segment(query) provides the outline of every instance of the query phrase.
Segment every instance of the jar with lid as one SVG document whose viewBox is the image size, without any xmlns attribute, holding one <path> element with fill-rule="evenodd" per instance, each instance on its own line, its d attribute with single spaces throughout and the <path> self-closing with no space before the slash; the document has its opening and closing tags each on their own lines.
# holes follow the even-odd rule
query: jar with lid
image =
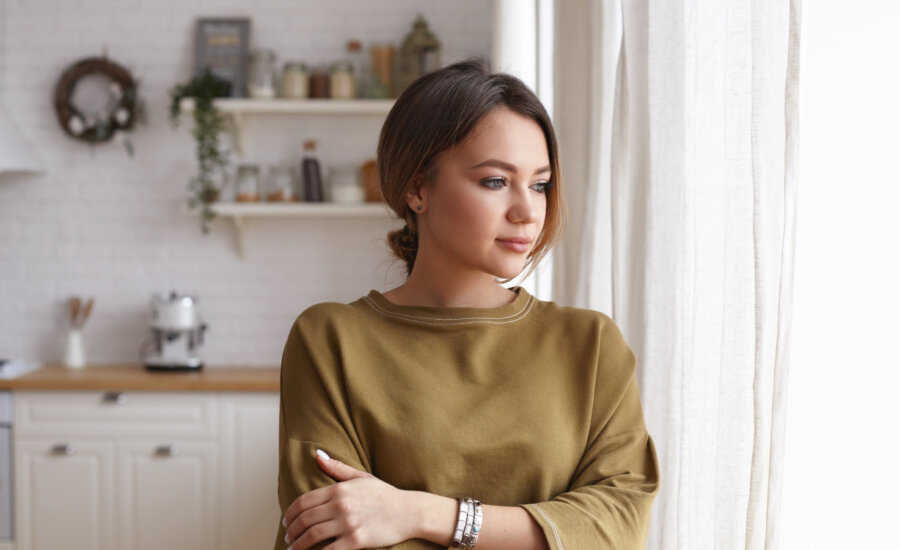
<svg viewBox="0 0 900 550">
<path fill-rule="evenodd" d="M 284 66 L 281 79 L 279 91 L 282 98 L 307 98 L 309 95 L 309 88 L 307 68 L 306 64 L 299 62 L 287 62 Z"/>
<path fill-rule="evenodd" d="M 323 66 L 319 66 L 312 71 L 309 77 L 309 98 L 329 98 L 329 74 Z"/>
<path fill-rule="evenodd" d="M 235 200 L 239 202 L 257 202 L 260 200 L 259 189 L 259 169 L 257 165 L 247 164 L 240 164 L 237 169 L 237 173 L 235 185 Z"/>
<path fill-rule="evenodd" d="M 352 64 L 348 61 L 340 61 L 335 63 L 331 66 L 330 79 L 330 97 L 334 99 L 354 99 L 356 90 Z"/>
<path fill-rule="evenodd" d="M 270 168 L 267 180 L 266 191 L 266 202 L 290 202 L 294 201 L 293 184 L 292 176 L 288 167 L 278 165 Z"/>
<path fill-rule="evenodd" d="M 254 49 L 250 55 L 248 87 L 248 91 L 251 98 L 274 98 L 276 87 L 276 55 L 273 50 L 263 49 Z"/>
<path fill-rule="evenodd" d="M 360 183 L 359 175 L 360 171 L 359 167 L 355 165 L 341 165 L 331 168 L 329 176 L 329 184 L 328 189 L 329 193 L 328 200 L 337 203 L 359 203 L 364 202 L 365 198 L 364 190 Z"/>
</svg>

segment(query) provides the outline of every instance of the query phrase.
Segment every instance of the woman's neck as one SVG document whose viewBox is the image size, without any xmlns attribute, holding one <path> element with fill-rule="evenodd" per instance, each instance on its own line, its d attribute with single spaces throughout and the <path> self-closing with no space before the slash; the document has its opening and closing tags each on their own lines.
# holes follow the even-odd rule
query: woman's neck
<svg viewBox="0 0 900 550">
<path fill-rule="evenodd" d="M 396 288 L 384 293 L 384 297 L 398 305 L 449 307 L 493 308 L 509 304 L 515 299 L 516 293 L 500 285 L 494 276 L 484 272 L 450 273 L 440 270 L 433 270 L 417 262 L 407 280 Z"/>
</svg>

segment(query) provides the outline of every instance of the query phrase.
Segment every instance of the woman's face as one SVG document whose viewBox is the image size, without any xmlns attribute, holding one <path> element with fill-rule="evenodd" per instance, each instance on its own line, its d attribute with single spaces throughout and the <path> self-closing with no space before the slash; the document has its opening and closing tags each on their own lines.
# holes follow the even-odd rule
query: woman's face
<svg viewBox="0 0 900 550">
<path fill-rule="evenodd" d="M 422 204 L 424 209 L 418 220 L 419 246 L 417 261 L 426 260 L 443 269 L 458 269 L 484 272 L 500 278 L 513 278 L 522 271 L 527 256 L 534 246 L 544 224 L 551 168 L 544 134 L 537 122 L 503 107 L 493 110 L 480 120 L 464 141 L 438 155 L 434 179 L 409 195 L 409 204 L 415 212 L 417 204 Z"/>
</svg>

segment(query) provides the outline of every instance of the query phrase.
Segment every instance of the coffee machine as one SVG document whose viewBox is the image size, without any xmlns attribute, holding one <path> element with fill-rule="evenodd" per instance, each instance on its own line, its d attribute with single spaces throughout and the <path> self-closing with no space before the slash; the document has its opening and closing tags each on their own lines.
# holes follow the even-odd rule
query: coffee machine
<svg viewBox="0 0 900 550">
<path fill-rule="evenodd" d="M 173 290 L 167 298 L 154 294 L 151 301 L 151 315 L 150 326 L 152 333 L 142 350 L 142 356 L 145 367 L 149 370 L 168 371 L 191 371 L 203 369 L 203 362 L 199 354 L 199 350 L 203 343 L 203 335 L 208 326 L 200 320 L 195 297 L 187 295 L 181 295 Z"/>
</svg>

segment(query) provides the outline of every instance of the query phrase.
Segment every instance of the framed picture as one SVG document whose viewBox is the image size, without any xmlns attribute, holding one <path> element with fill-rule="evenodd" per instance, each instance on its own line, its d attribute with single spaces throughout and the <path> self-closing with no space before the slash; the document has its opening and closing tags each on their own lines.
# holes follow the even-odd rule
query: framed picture
<svg viewBox="0 0 900 550">
<path fill-rule="evenodd" d="M 231 97 L 246 97 L 248 54 L 250 34 L 250 18 L 199 18 L 196 23 L 195 44 L 195 76 L 201 74 L 207 66 L 213 74 L 231 82 Z"/>
</svg>

